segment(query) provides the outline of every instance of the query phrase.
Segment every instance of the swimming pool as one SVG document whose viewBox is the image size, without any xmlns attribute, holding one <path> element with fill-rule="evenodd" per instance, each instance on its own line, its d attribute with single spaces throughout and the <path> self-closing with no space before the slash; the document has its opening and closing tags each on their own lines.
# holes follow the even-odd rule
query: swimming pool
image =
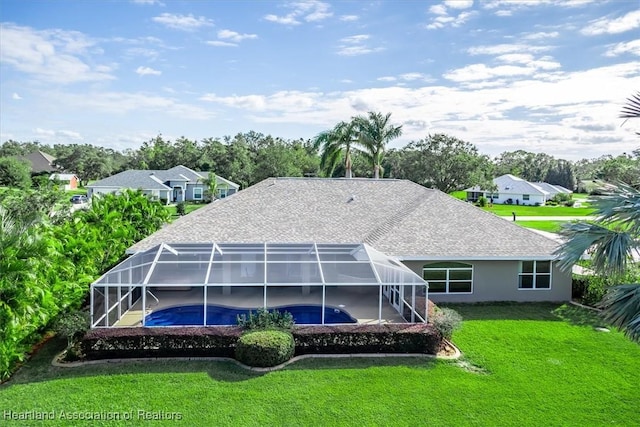
<svg viewBox="0 0 640 427">
<path fill-rule="evenodd" d="M 155 311 L 145 317 L 145 326 L 194 326 L 203 325 L 204 309 L 203 304 L 171 307 Z M 249 311 L 256 312 L 257 308 L 236 308 L 213 305 L 207 305 L 207 325 L 237 325 L 237 315 L 248 315 Z M 296 324 L 321 324 L 322 305 L 290 305 L 269 308 L 291 313 Z M 325 324 L 358 323 L 355 319 L 345 311 L 331 306 L 325 306 Z"/>
</svg>

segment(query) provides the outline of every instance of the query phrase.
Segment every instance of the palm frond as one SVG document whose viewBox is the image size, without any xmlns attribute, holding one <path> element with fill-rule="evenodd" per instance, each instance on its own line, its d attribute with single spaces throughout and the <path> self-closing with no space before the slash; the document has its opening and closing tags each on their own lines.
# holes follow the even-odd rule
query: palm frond
<svg viewBox="0 0 640 427">
<path fill-rule="evenodd" d="M 637 92 L 627 99 L 627 104 L 622 108 L 620 118 L 640 118 L 640 92 Z"/>
<path fill-rule="evenodd" d="M 558 265 L 561 269 L 570 270 L 575 263 L 580 260 L 585 252 L 590 252 L 593 267 L 597 272 L 619 276 L 624 273 L 636 247 L 638 243 L 630 233 L 611 229 L 599 224 L 580 222 L 565 224 L 559 233 L 568 240 L 553 253 L 558 257 Z"/>
<path fill-rule="evenodd" d="M 600 305 L 603 310 L 603 316 L 606 321 L 622 329 L 627 336 L 636 341 L 640 341 L 640 284 L 626 284 L 616 286 L 609 288 Z"/>
</svg>

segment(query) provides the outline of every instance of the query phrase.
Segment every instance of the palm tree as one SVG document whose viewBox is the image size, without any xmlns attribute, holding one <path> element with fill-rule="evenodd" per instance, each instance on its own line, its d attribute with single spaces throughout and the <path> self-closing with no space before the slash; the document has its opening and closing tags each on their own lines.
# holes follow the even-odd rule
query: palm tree
<svg viewBox="0 0 640 427">
<path fill-rule="evenodd" d="M 581 222 L 566 224 L 560 233 L 567 239 L 557 252 L 560 260 L 559 264 L 560 268 L 568 269 L 579 260 L 585 251 L 591 251 L 593 268 L 597 274 L 608 276 L 619 282 L 632 263 L 636 264 L 632 255 L 640 253 L 640 181 L 635 186 L 620 183 L 606 188 L 606 194 L 595 202 L 597 220 L 591 223 Z M 633 340 L 640 341 L 640 283 L 615 285 L 610 287 L 600 303 L 605 320 L 622 329 Z M 622 111 L 621 119 L 640 118 L 640 91 L 630 98 Z"/>
<path fill-rule="evenodd" d="M 372 166 L 374 179 L 380 178 L 382 168 L 381 164 L 384 157 L 386 145 L 392 140 L 402 135 L 402 125 L 394 126 L 389 123 L 391 113 L 384 114 L 377 112 L 369 112 L 367 116 L 357 116 L 353 121 L 357 129 L 359 137 L 359 144 L 363 146 L 368 160 Z"/>
<path fill-rule="evenodd" d="M 333 129 L 318 134 L 314 139 L 313 145 L 315 149 L 321 149 L 321 160 L 320 167 L 327 172 L 328 177 L 332 175 L 336 168 L 344 159 L 345 171 L 345 178 L 352 178 L 352 168 L 351 151 L 356 147 L 354 146 L 358 141 L 357 130 L 353 122 L 343 122 L 338 123 Z"/>
</svg>

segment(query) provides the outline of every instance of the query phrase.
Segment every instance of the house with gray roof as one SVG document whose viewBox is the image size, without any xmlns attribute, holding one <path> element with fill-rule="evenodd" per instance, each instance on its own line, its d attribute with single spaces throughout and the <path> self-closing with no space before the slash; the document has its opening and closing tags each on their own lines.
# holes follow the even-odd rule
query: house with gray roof
<svg viewBox="0 0 640 427">
<path fill-rule="evenodd" d="M 288 244 L 316 242 L 313 244 L 347 244 L 362 243 L 402 263 L 411 270 L 428 281 L 430 299 L 436 302 L 525 301 L 565 301 L 571 298 L 571 275 L 557 268 L 554 253 L 559 243 L 434 189 L 429 189 L 407 180 L 370 179 L 269 178 L 227 199 L 208 205 L 177 220 L 129 248 L 129 254 L 141 253 L 159 245 L 213 243 L 253 243 Z"/>
<path fill-rule="evenodd" d="M 546 201 L 550 200 L 559 193 L 571 195 L 572 191 L 558 185 L 554 185 L 543 182 L 532 183 L 523 179 L 510 174 L 506 174 L 493 179 L 495 190 L 489 190 L 483 189 L 478 186 L 472 187 L 464 190 L 467 194 L 467 200 L 474 202 L 483 196 L 489 201 L 496 204 L 544 205 Z"/>
<path fill-rule="evenodd" d="M 130 170 L 124 171 L 86 186 L 89 198 L 97 194 L 115 193 L 127 189 L 140 190 L 145 194 L 168 203 L 190 201 L 204 201 L 205 187 L 205 181 L 208 177 L 207 172 L 198 172 L 184 166 L 180 165 L 167 170 Z M 241 186 L 217 175 L 217 191 L 216 198 L 224 198 L 237 192 Z"/>
<path fill-rule="evenodd" d="M 18 157 L 18 159 L 28 162 L 32 174 L 38 174 L 46 172 L 60 172 L 61 168 L 58 167 L 55 162 L 56 158 L 49 154 L 38 150 L 27 155 Z"/>
</svg>

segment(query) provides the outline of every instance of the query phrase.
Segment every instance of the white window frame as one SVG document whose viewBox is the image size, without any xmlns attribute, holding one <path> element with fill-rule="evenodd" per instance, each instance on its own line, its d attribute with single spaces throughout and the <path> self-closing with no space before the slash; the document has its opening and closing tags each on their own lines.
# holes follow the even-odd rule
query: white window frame
<svg viewBox="0 0 640 427">
<path fill-rule="evenodd" d="M 202 200 L 204 191 L 203 188 L 199 187 L 194 187 L 193 190 L 193 199 L 196 200 Z M 199 195 L 196 194 L 196 191 L 199 191 Z"/>
<path fill-rule="evenodd" d="M 525 261 L 520 261 L 519 265 L 518 284 L 518 290 L 527 291 L 548 291 L 552 289 L 553 277 L 552 278 L 553 268 L 553 261 L 549 260 L 543 260 L 539 261 L 533 260 L 529 260 Z M 524 276 L 531 276 L 533 279 L 533 287 L 529 288 L 525 288 L 521 287 L 521 278 Z M 537 276 L 549 276 L 549 287 L 537 287 Z M 537 273 L 537 266 L 538 262 L 549 262 L 549 273 Z M 533 262 L 533 271 L 530 273 L 525 273 L 522 271 L 524 262 Z"/>
<path fill-rule="evenodd" d="M 444 279 L 445 285 L 445 292 L 440 292 L 429 289 L 429 294 L 440 295 L 469 295 L 473 294 L 474 286 L 474 265 L 465 263 L 459 263 L 469 265 L 469 267 L 439 267 L 429 268 L 427 264 L 423 266 L 423 279 L 424 277 L 425 270 L 444 270 L 446 273 L 446 278 Z M 471 281 L 471 288 L 470 292 L 449 292 L 450 287 L 449 284 L 454 283 L 468 282 Z M 471 276 L 470 280 L 450 280 L 450 271 L 471 271 Z M 439 279 L 438 282 L 442 282 Z"/>
</svg>

